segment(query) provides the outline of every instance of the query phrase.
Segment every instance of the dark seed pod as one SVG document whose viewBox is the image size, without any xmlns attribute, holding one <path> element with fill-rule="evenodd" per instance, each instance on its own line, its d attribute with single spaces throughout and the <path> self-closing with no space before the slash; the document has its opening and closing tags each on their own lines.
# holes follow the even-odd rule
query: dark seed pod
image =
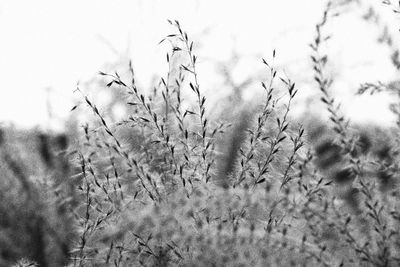
<svg viewBox="0 0 400 267">
<path fill-rule="evenodd" d="M 342 160 L 342 153 L 341 147 L 330 140 L 326 140 L 317 146 L 315 150 L 316 158 L 315 156 L 317 166 L 322 169 L 326 169 L 334 165 Z"/>
<path fill-rule="evenodd" d="M 379 182 L 379 190 L 383 193 L 396 189 L 398 181 L 396 181 L 396 179 L 392 173 L 387 169 L 382 169 L 378 171 L 377 172 L 377 178 Z"/>
<path fill-rule="evenodd" d="M 218 184 L 222 187 L 226 189 L 230 186 L 231 182 L 230 179 L 230 175 L 234 174 L 241 147 L 246 139 L 246 131 L 248 128 L 251 118 L 250 113 L 246 112 L 242 112 L 237 123 L 233 129 L 230 138 L 225 142 L 223 151 L 224 151 L 219 160 L 218 177 Z"/>
<path fill-rule="evenodd" d="M 61 134 L 57 136 L 56 135 L 55 141 L 59 149 L 64 150 L 66 150 L 68 147 L 68 138 L 65 134 Z"/>
<path fill-rule="evenodd" d="M 360 153 L 365 154 L 369 151 L 372 145 L 372 143 L 370 137 L 365 133 L 361 133 L 359 136 L 359 138 L 356 143 L 358 148 L 360 152 Z"/>
<path fill-rule="evenodd" d="M 391 147 L 387 144 L 384 145 L 376 151 L 375 150 L 375 155 L 381 160 L 389 161 L 391 157 Z"/>
<path fill-rule="evenodd" d="M 369 136 L 366 133 L 362 132 L 359 135 L 357 140 L 352 148 L 350 148 L 350 155 L 355 158 L 360 156 L 361 155 L 366 155 L 369 151 L 372 145 L 372 143 Z"/>
<path fill-rule="evenodd" d="M 337 145 L 331 140 L 326 140 L 320 144 L 315 148 L 315 152 L 317 156 L 320 156 L 325 154 L 334 149 L 336 149 Z"/>
<path fill-rule="evenodd" d="M 43 134 L 39 134 L 38 139 L 40 140 L 38 141 L 40 156 L 41 156 L 43 161 L 46 165 L 48 168 L 52 168 L 54 164 L 53 163 L 52 155 L 50 149 L 50 143 L 49 136 L 45 134 L 41 133 Z"/>
<path fill-rule="evenodd" d="M 345 184 L 352 183 L 356 176 L 356 175 L 353 169 L 348 167 L 337 171 L 333 174 L 333 180 L 338 184 Z"/>
<path fill-rule="evenodd" d="M 343 198 L 343 199 L 350 208 L 357 214 L 361 213 L 360 204 L 361 191 L 357 188 L 351 187 L 344 193 Z"/>
</svg>

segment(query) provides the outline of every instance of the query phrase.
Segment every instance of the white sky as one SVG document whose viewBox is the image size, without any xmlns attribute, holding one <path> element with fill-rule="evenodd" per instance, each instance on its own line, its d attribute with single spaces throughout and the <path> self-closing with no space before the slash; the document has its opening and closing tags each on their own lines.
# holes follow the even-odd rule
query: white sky
<svg viewBox="0 0 400 267">
<path fill-rule="evenodd" d="M 260 57 L 270 58 L 272 48 L 277 50 L 278 62 L 284 66 L 287 73 L 300 87 L 299 102 L 307 97 L 307 93 L 317 89 L 312 79 L 309 56 L 310 50 L 308 46 L 314 33 L 314 25 L 320 19 L 325 1 L 319 0 L 258 0 L 236 1 L 230 0 L 202 1 L 198 0 L 74 1 L 35 1 L 1 0 L 0 5 L 0 121 L 11 121 L 22 126 L 32 126 L 46 123 L 47 118 L 46 101 L 46 89 L 52 89 L 52 105 L 59 117 L 67 116 L 72 105 L 73 93 L 77 82 L 91 79 L 106 63 L 116 61 L 119 55 L 127 51 L 134 64 L 138 79 L 145 85 L 149 84 L 154 74 L 162 75 L 166 72 L 165 54 L 169 47 L 156 44 L 172 30 L 166 19 L 178 19 L 194 41 L 200 41 L 198 49 L 200 82 L 207 93 L 215 89 L 215 70 L 209 67 L 208 63 L 228 60 L 234 50 L 248 60 L 236 72 L 238 81 L 258 68 L 262 69 Z M 345 109 L 352 119 L 358 121 L 368 120 L 389 124 L 393 119 L 386 106 L 389 96 L 355 98 L 351 96 L 362 81 L 393 80 L 395 74 L 389 63 L 388 51 L 375 45 L 378 31 L 372 26 L 360 20 L 359 13 L 348 13 L 336 21 L 332 30 L 334 37 L 328 47 L 337 81 L 334 89 L 339 93 Z"/>
</svg>

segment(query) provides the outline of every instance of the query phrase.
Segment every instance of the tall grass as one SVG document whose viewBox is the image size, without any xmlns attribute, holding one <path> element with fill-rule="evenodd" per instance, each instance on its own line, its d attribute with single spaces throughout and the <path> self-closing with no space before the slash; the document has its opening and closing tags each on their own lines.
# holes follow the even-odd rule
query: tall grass
<svg viewBox="0 0 400 267">
<path fill-rule="evenodd" d="M 292 103 L 298 92 L 295 82 L 281 75 L 282 71 L 274 66 L 280 55 L 273 50 L 271 58 L 261 60 L 267 78 L 258 85 L 263 99 L 252 108 L 217 117 L 208 111 L 208 100 L 201 87 L 202 78 L 197 71 L 196 46 L 178 21 L 169 21 L 173 31 L 161 41 L 172 45 L 166 57 L 169 70 L 151 93 L 138 87 L 132 63 L 128 67 L 128 75 L 99 72 L 105 85 L 126 95 L 128 116 L 118 122 L 106 115 L 79 87 L 83 105 L 72 112 L 83 112 L 84 105 L 94 118 L 82 126 L 79 133 L 70 137 L 37 133 L 36 156 L 23 156 L 23 150 L 10 143 L 13 134 L 4 130 L 0 136 L 1 165 L 0 244 L 0 266 L 9 266 L 152 266 L 398 266 L 400 262 L 398 159 L 398 132 L 384 131 L 380 140 L 372 133 L 380 130 L 357 130 L 343 114 L 331 88 L 333 81 L 326 68 L 330 63 L 328 53 L 323 52 L 328 39 L 325 26 L 337 15 L 338 5 L 329 2 L 315 28 L 315 37 L 311 44 L 311 63 L 316 87 L 330 120 L 328 124 L 291 120 Z M 373 86 L 362 85 L 361 94 Z M 27 171 L 32 163 L 39 167 L 34 170 Z M 383 82 L 375 88 L 387 88 Z"/>
</svg>

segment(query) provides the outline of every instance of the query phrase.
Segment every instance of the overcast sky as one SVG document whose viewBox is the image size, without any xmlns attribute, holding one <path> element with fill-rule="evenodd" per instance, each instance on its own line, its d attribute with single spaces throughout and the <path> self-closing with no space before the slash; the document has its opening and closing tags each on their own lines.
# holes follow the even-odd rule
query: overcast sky
<svg viewBox="0 0 400 267">
<path fill-rule="evenodd" d="M 80 1 L 33 1 L 1 0 L 0 5 L 0 93 L 0 121 L 11 121 L 22 126 L 32 126 L 45 123 L 47 119 L 46 102 L 47 89 L 51 89 L 51 99 L 54 110 L 60 117 L 66 117 L 73 104 L 73 92 L 77 82 L 89 80 L 109 62 L 114 62 L 122 55 L 128 54 L 133 61 L 138 79 L 144 86 L 148 85 L 154 75 L 164 75 L 166 70 L 165 57 L 168 48 L 157 43 L 172 30 L 166 19 L 178 19 L 194 40 L 198 39 L 199 73 L 204 90 L 212 91 L 216 83 L 215 70 L 207 64 L 227 61 L 235 50 L 245 61 L 236 72 L 238 81 L 253 72 L 255 64 L 260 64 L 260 57 L 270 57 L 272 49 L 277 49 L 278 60 L 285 68 L 286 73 L 296 82 L 301 90 L 298 102 L 304 101 L 310 90 L 317 90 L 313 83 L 309 57 L 310 51 L 308 46 L 314 33 L 314 25 L 320 19 L 325 1 L 319 0 L 300 1 L 296 0 L 259 0 L 237 1 L 229 0 L 207 1 L 192 0 Z M 364 81 L 374 82 L 378 80 L 385 81 L 394 79 L 395 74 L 388 58 L 388 50 L 377 45 L 375 41 L 380 31 L 360 19 L 361 11 L 345 13 L 330 29 L 335 35 L 328 48 L 337 81 L 334 88 L 340 94 L 345 110 L 353 120 L 360 121 L 366 120 L 390 123 L 393 119 L 386 107 L 389 96 L 353 98 L 353 94 L 360 83 Z M 391 12 L 384 13 L 390 22 Z"/>
</svg>

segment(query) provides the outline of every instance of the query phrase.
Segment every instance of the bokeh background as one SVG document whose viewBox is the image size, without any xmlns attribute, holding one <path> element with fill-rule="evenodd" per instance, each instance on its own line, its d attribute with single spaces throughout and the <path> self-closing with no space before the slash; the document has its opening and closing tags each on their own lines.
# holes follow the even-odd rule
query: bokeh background
<svg viewBox="0 0 400 267">
<path fill-rule="evenodd" d="M 272 0 L 233 1 L 229 0 L 207 1 L 192 0 L 76 1 L 25 1 L 1 0 L 0 5 L 0 93 L 0 120 L 4 124 L 14 124 L 20 127 L 33 127 L 39 125 L 45 129 L 62 130 L 64 126 L 63 121 L 71 115 L 70 110 L 81 96 L 73 93 L 78 82 L 83 90 L 91 88 L 88 94 L 95 96 L 99 105 L 108 101 L 110 96 L 103 91 L 96 91 L 93 81 L 100 69 L 110 71 L 127 67 L 128 60 L 132 60 L 138 82 L 142 89 L 150 88 L 167 70 L 165 56 L 170 47 L 158 42 L 173 30 L 166 19 L 177 19 L 196 43 L 195 52 L 199 56 L 198 71 L 201 85 L 205 95 L 209 97 L 211 105 L 227 95 L 227 91 L 236 86 L 242 89 L 244 97 L 250 98 L 254 92 L 261 90 L 259 83 L 265 71 L 261 62 L 262 57 L 270 60 L 273 48 L 277 51 L 276 64 L 296 83 L 299 90 L 294 111 L 296 115 L 309 111 L 318 113 L 318 107 L 310 104 L 319 101 L 319 92 L 313 80 L 309 44 L 312 40 L 316 24 L 320 19 L 325 2 L 318 0 L 299 1 L 291 0 L 276 1 Z M 340 16 L 327 28 L 333 35 L 327 50 L 330 60 L 329 68 L 335 81 L 332 90 L 342 105 L 342 109 L 351 120 L 359 122 L 373 122 L 385 125 L 392 125 L 394 117 L 387 107 L 392 97 L 384 94 L 373 96 L 354 96 L 361 83 L 381 81 L 388 82 L 396 80 L 396 71 L 390 63 L 390 49 L 377 42 L 383 29 L 363 19 L 371 4 L 380 13 L 381 25 L 391 25 L 388 29 L 394 33 L 394 44 L 398 36 L 397 27 L 400 23 L 393 12 L 377 1 L 364 1 L 361 5 L 354 3 L 343 8 Z"/>
</svg>

